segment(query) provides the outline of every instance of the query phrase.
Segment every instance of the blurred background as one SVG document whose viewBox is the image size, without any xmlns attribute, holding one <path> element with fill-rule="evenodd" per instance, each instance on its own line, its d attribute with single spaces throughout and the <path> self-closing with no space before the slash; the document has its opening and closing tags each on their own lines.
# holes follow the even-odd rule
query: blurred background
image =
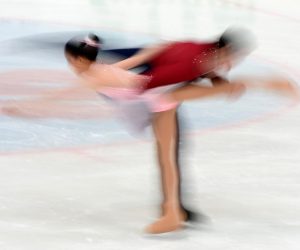
<svg viewBox="0 0 300 250">
<path fill-rule="evenodd" d="M 62 111 L 46 119 L 22 119 L 0 115 L 0 247 L 5 250 L 72 249 L 177 249 L 270 249 L 298 249 L 300 228 L 300 204 L 298 199 L 300 171 L 299 139 L 300 113 L 299 107 L 287 99 L 264 93 L 250 93 L 236 102 L 230 103 L 217 99 L 191 102 L 183 105 L 181 111 L 186 121 L 184 127 L 189 145 L 185 152 L 185 180 L 190 203 L 210 217 L 212 221 L 209 225 L 162 238 L 148 238 L 139 234 L 144 225 L 153 220 L 159 198 L 159 180 L 153 149 L 151 131 L 138 138 L 128 133 L 112 115 L 103 115 L 104 101 L 88 92 L 85 100 L 69 104 L 53 104 L 48 110 Z M 1 105 L 7 101 L 35 97 L 42 93 L 68 86 L 74 79 L 64 59 L 62 47 L 65 41 L 77 34 L 84 34 L 91 31 L 103 37 L 106 48 L 141 46 L 163 40 L 207 40 L 219 34 L 230 25 L 240 25 L 248 28 L 256 34 L 259 46 L 255 52 L 232 72 L 230 76 L 255 74 L 284 75 L 299 82 L 299 49 L 300 33 L 299 4 L 297 0 L 124 0 L 62 0 L 58 1 L 42 0 L 0 0 L 0 97 Z"/>
</svg>

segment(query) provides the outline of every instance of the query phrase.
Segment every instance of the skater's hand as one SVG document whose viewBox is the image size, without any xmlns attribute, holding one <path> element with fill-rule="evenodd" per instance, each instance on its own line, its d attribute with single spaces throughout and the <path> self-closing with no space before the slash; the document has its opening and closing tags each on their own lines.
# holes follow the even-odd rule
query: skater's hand
<svg viewBox="0 0 300 250">
<path fill-rule="evenodd" d="M 8 116 L 18 117 L 25 118 L 30 118 L 31 116 L 31 115 L 27 113 L 21 108 L 16 105 L 7 105 L 9 106 L 5 106 L 1 108 L 2 113 Z"/>
<path fill-rule="evenodd" d="M 232 99 L 233 101 L 238 99 L 239 98 L 245 93 L 246 89 L 246 85 L 240 82 L 237 82 L 230 84 L 231 88 L 231 90 L 228 97 L 231 101 Z"/>
<path fill-rule="evenodd" d="M 2 110 L 1 108 L 3 114 L 10 116 L 20 116 L 20 111 L 17 107 L 13 106 L 4 106 L 6 107 L 2 107 Z"/>
<path fill-rule="evenodd" d="M 278 94 L 286 96 L 294 100 L 299 101 L 300 99 L 300 92 L 299 88 L 296 83 L 295 83 L 290 80 L 282 79 L 278 79 L 276 80 L 270 80 L 268 81 L 264 84 L 265 88 L 278 93 Z"/>
</svg>

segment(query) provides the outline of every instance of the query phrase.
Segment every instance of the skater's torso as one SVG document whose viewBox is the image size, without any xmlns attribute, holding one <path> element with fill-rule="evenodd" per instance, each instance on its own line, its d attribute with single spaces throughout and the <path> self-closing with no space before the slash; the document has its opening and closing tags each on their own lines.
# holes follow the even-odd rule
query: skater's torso
<svg viewBox="0 0 300 250">
<path fill-rule="evenodd" d="M 150 80 L 145 84 L 144 89 L 148 89 L 182 82 L 191 81 L 213 70 L 213 67 L 209 67 L 207 62 L 207 58 L 212 58 L 216 53 L 216 43 L 207 43 L 185 42 L 175 42 L 154 58 L 149 62 L 150 69 L 143 73 L 145 74 L 143 75 L 150 76 Z"/>
</svg>

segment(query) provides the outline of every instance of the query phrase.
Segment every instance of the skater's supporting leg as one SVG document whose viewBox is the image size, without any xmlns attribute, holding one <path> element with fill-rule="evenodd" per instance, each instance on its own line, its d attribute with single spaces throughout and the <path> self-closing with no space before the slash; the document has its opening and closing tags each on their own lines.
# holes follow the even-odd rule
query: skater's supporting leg
<svg viewBox="0 0 300 250">
<path fill-rule="evenodd" d="M 163 196 L 164 194 L 163 205 L 163 214 L 161 218 L 146 228 L 146 231 L 150 233 L 160 233 L 172 231 L 180 228 L 183 222 L 186 218 L 186 214 L 181 204 L 179 192 L 180 182 L 180 178 L 177 163 L 177 133 L 176 110 L 175 109 L 164 112 L 158 113 L 154 119 L 153 124 L 154 133 L 156 138 L 157 151 L 162 180 Z"/>
</svg>

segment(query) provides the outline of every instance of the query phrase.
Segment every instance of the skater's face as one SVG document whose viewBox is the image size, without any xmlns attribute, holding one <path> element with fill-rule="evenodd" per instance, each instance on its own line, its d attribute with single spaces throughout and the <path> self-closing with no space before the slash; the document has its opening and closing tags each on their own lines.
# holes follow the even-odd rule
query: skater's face
<svg viewBox="0 0 300 250">
<path fill-rule="evenodd" d="M 65 55 L 68 62 L 72 69 L 76 74 L 80 74 L 86 71 L 87 71 L 90 66 L 92 62 L 89 60 L 82 57 L 75 57 L 67 53 Z"/>
<path fill-rule="evenodd" d="M 220 49 L 219 48 L 217 63 L 217 68 L 221 68 L 224 71 L 228 71 L 230 70 L 239 63 L 246 57 L 246 54 L 241 51 L 237 52 L 232 52 L 229 47 L 225 47 Z"/>
</svg>

